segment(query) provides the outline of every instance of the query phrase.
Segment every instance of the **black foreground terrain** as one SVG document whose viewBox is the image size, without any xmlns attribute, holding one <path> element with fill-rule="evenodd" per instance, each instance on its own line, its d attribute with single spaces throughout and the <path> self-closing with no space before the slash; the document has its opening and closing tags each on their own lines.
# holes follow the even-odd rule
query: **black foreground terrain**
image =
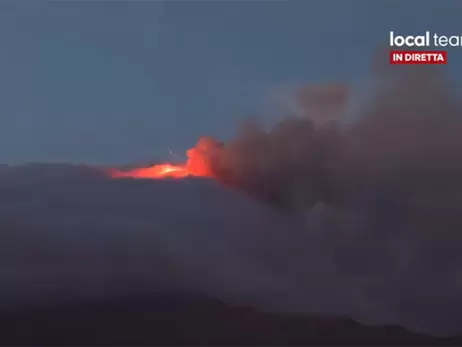
<svg viewBox="0 0 462 347">
<path fill-rule="evenodd" d="M 159 295 L 155 296 L 92 302 L 79 302 L 53 307 L 36 308 L 19 312 L 0 313 L 0 345 L 54 345 L 58 346 L 75 345 L 254 345 L 359 345 L 462 345 L 462 339 L 441 339 L 410 333 L 400 327 L 365 327 L 351 320 L 335 318 L 311 317 L 300 315 L 265 313 L 249 308 L 232 307 L 212 299 L 189 295 Z"/>
</svg>

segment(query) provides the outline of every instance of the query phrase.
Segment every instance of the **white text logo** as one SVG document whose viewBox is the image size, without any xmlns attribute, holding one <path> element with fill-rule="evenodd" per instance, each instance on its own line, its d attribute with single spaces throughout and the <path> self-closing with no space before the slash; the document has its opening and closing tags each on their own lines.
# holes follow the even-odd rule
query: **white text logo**
<svg viewBox="0 0 462 347">
<path fill-rule="evenodd" d="M 441 35 L 427 31 L 421 35 L 413 36 L 409 35 L 405 36 L 401 35 L 397 35 L 394 31 L 390 31 L 389 41 L 390 47 L 432 47 L 430 46 L 439 47 L 448 47 L 446 46 L 455 47 L 460 47 L 462 44 L 462 36 L 451 36 Z"/>
</svg>

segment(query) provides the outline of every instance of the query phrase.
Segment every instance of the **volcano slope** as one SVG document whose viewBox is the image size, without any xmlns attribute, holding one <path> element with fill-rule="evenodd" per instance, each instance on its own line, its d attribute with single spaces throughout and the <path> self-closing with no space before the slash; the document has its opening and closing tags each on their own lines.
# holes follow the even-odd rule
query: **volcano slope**
<svg viewBox="0 0 462 347">
<path fill-rule="evenodd" d="M 364 275 L 362 285 L 352 281 L 329 249 L 332 245 L 339 246 L 336 240 L 319 232 L 313 223 L 305 224 L 240 192 L 222 186 L 212 180 L 194 179 L 169 180 L 113 179 L 97 168 L 66 165 L 29 165 L 3 168 L 0 174 L 0 214 L 2 277 L 0 301 L 0 343 L 7 345 L 22 344 L 44 345 L 159 344 L 327 344 L 448 343 L 461 340 L 438 339 L 408 332 L 404 328 L 429 334 L 439 332 L 441 319 L 449 331 L 461 321 L 456 310 L 445 316 L 437 316 L 453 301 L 447 297 L 437 297 L 431 302 L 417 290 L 411 296 L 423 306 L 417 318 L 409 314 L 409 308 L 393 304 L 410 296 L 409 289 L 400 283 L 386 284 L 396 301 L 390 303 L 380 298 L 371 297 L 365 290 L 377 285 L 376 276 Z M 405 328 L 370 327 L 403 325 Z M 344 248 L 355 246 L 347 243 Z"/>
</svg>

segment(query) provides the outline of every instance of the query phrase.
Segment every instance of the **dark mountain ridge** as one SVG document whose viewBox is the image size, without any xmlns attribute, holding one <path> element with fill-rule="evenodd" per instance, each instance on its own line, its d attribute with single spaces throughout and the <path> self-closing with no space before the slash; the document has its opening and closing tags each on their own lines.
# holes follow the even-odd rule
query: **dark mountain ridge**
<svg viewBox="0 0 462 347">
<path fill-rule="evenodd" d="M 69 302 L 51 306 L 37 307 L 15 312 L 1 312 L 0 317 L 0 345 L 39 345 L 43 346 L 94 345 L 116 346 L 125 345 L 398 345 L 462 345 L 462 338 L 439 338 L 412 333 L 398 326 L 376 327 L 367 327 L 346 318 L 327 317 L 263 312 L 247 307 L 233 307 L 216 300 L 198 295 L 184 294 L 159 294 L 147 296 L 79 302 Z"/>
</svg>

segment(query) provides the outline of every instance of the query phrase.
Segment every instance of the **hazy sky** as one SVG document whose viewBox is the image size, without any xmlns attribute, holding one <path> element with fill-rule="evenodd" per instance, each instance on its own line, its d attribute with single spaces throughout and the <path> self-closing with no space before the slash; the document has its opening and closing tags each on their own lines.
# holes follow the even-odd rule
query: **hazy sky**
<svg viewBox="0 0 462 347">
<path fill-rule="evenodd" d="M 147 159 L 157 156 L 168 156 L 169 149 L 179 153 L 194 144 L 200 135 L 214 135 L 225 139 L 231 136 L 238 121 L 268 104 L 272 91 L 295 84 L 337 81 L 354 81 L 367 75 L 371 56 L 377 47 L 387 44 L 390 29 L 410 35 L 430 30 L 447 35 L 462 35 L 462 3 L 457 0 L 428 1 L 420 0 L 375 0 L 196 1 L 78 1 L 0 0 L 0 163 L 51 161 L 102 163 L 121 163 Z M 451 49 L 449 66 L 456 77 L 461 75 L 462 48 Z"/>
</svg>

